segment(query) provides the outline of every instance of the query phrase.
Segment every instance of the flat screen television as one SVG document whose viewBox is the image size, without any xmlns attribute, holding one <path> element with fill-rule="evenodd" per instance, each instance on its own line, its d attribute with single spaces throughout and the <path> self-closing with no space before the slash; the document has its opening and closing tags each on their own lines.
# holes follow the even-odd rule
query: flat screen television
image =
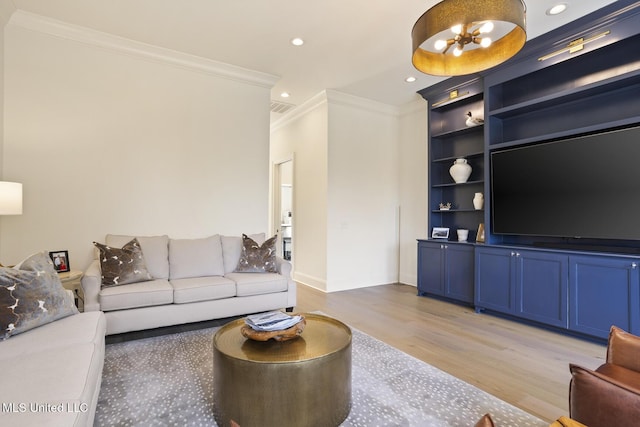
<svg viewBox="0 0 640 427">
<path fill-rule="evenodd" d="M 492 152 L 490 157 L 491 191 L 491 230 L 493 234 L 617 240 L 640 240 L 640 127 L 631 127 L 521 147 L 511 148 Z"/>
</svg>

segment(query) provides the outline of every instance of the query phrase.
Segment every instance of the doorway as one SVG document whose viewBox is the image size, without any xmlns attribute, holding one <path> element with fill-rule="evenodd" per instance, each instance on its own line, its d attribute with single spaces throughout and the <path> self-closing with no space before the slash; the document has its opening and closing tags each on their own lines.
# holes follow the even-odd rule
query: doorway
<svg viewBox="0 0 640 427">
<path fill-rule="evenodd" d="M 293 221 L 294 217 L 293 208 L 293 159 L 289 159 L 274 164 L 274 196 L 273 200 L 274 212 L 274 228 L 277 232 L 278 236 L 278 243 L 277 254 L 286 260 L 293 262 Z"/>
</svg>

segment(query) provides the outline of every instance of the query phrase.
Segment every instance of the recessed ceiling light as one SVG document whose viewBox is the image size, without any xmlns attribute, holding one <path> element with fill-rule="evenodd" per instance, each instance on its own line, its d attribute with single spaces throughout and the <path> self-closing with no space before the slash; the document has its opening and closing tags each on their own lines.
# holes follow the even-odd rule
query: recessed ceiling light
<svg viewBox="0 0 640 427">
<path fill-rule="evenodd" d="M 287 92 L 283 92 L 279 95 L 283 98 L 287 98 L 290 97 L 290 94 Z"/>
<path fill-rule="evenodd" d="M 414 76 L 410 76 L 405 79 L 405 82 L 411 83 L 416 81 L 416 78 Z"/>
<path fill-rule="evenodd" d="M 556 15 L 561 13 L 565 11 L 568 7 L 566 3 L 560 3 L 547 9 L 546 14 L 550 16 Z"/>
<path fill-rule="evenodd" d="M 304 44 L 304 40 L 300 38 L 294 38 L 291 40 L 291 44 L 295 46 L 302 46 Z"/>
</svg>

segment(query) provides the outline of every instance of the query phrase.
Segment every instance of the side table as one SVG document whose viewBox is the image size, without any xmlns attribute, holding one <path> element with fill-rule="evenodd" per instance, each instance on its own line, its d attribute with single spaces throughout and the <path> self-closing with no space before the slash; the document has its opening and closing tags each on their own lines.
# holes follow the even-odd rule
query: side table
<svg viewBox="0 0 640 427">
<path fill-rule="evenodd" d="M 59 273 L 59 277 L 61 281 L 64 288 L 72 291 L 75 299 L 76 305 L 80 311 L 84 311 L 84 296 L 83 291 L 81 285 L 81 280 L 84 272 L 77 270 L 71 270 L 67 272 Z"/>
</svg>

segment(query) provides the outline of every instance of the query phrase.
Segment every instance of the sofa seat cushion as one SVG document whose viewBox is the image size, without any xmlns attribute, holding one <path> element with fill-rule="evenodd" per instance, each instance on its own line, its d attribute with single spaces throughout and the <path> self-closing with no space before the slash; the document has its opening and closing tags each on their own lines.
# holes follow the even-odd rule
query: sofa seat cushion
<svg viewBox="0 0 640 427">
<path fill-rule="evenodd" d="M 174 289 L 174 303 L 178 304 L 235 297 L 236 293 L 236 286 L 234 281 L 221 276 L 209 276 L 202 277 L 179 279 L 172 280 L 170 282 Z"/>
<path fill-rule="evenodd" d="M 25 334 L 20 334 L 0 343 L 0 362 L 10 358 L 27 356 L 35 351 L 45 351 L 52 348 L 61 347 L 70 347 L 76 344 L 89 342 L 100 343 L 104 338 L 106 330 L 106 320 L 104 314 L 100 311 L 95 311 L 76 314 L 56 321 L 32 330 Z"/>
<path fill-rule="evenodd" d="M 271 293 L 276 292 L 282 292 L 287 291 L 288 287 L 287 279 L 282 275 L 275 273 L 229 273 L 224 276 L 236 283 L 236 294 L 238 297 Z"/>
<path fill-rule="evenodd" d="M 106 322 L 103 312 L 79 313 L 78 314 L 61 319 L 12 338 L 0 343 L 0 359 L 2 364 L 11 369 L 5 369 L 0 380 L 0 401 L 16 405 L 27 404 L 26 412 L 9 412 L 1 414 L 2 425 L 29 426 L 80 425 L 92 425 L 104 361 Z M 52 405 L 63 412 L 32 411 L 28 405 L 33 404 L 41 405 Z"/>
<path fill-rule="evenodd" d="M 154 280 L 107 288 L 102 289 L 99 294 L 100 307 L 102 311 L 108 311 L 160 305 L 169 304 L 173 303 L 173 288 L 168 280 L 162 279 Z"/>
<path fill-rule="evenodd" d="M 91 371 L 102 367 L 98 360 L 94 361 L 96 346 L 92 343 L 79 343 L 66 347 L 56 347 L 38 351 L 38 345 L 33 345 L 33 351 L 29 354 L 2 361 L 12 368 L 3 371 L 3 384 L 20 384 L 20 387 L 3 387 L 1 398 L 3 402 L 30 402 L 58 404 L 64 402 L 78 402 L 87 387 L 87 380 L 97 380 L 87 377 Z M 98 377 L 97 373 L 94 372 L 93 377 Z M 96 366 L 92 368 L 92 361 Z"/>
</svg>

